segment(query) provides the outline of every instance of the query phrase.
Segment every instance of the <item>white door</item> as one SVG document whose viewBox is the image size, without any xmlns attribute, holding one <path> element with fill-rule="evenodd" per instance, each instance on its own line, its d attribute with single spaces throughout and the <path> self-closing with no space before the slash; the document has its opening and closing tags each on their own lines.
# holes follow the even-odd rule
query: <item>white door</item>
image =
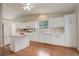
<svg viewBox="0 0 79 59">
<path fill-rule="evenodd" d="M 73 47 L 77 47 L 77 38 L 76 25 L 76 15 L 74 14 L 68 14 L 70 15 L 65 15 L 65 46 Z"/>
<path fill-rule="evenodd" d="M 6 23 L 4 23 L 4 45 L 6 45 L 10 43 L 10 24 Z"/>
</svg>

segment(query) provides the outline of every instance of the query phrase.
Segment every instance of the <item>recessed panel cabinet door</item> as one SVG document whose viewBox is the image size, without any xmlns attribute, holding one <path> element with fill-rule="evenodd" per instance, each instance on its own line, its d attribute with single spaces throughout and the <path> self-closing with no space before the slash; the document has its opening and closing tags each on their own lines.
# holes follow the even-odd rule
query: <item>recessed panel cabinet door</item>
<svg viewBox="0 0 79 59">
<path fill-rule="evenodd" d="M 52 33 L 52 43 L 53 45 L 57 45 L 64 46 L 64 33 L 58 32 L 54 32 L 56 33 Z"/>
<path fill-rule="evenodd" d="M 35 28 L 35 21 L 30 21 L 32 22 L 27 22 L 27 23 L 26 27 L 29 28 Z"/>
<path fill-rule="evenodd" d="M 38 42 L 43 43 L 51 44 L 52 38 L 52 34 L 50 33 L 34 33 L 31 37 L 32 39 L 30 40 Z"/>
<path fill-rule="evenodd" d="M 42 33 L 38 33 L 38 39 L 40 40 L 37 40 L 41 43 L 44 43 L 44 35 Z"/>
<path fill-rule="evenodd" d="M 64 21 L 64 17 L 59 17 L 58 23 L 59 27 L 64 27 L 65 23 Z"/>
<path fill-rule="evenodd" d="M 64 17 L 57 17 L 55 18 L 51 18 L 49 21 L 49 28 L 56 27 L 64 27 Z"/>
<path fill-rule="evenodd" d="M 35 22 L 33 21 L 29 22 L 23 23 L 16 23 L 16 28 L 35 28 Z"/>
<path fill-rule="evenodd" d="M 43 33 L 43 42 L 49 44 L 51 44 L 52 38 L 52 33 Z"/>
<path fill-rule="evenodd" d="M 73 47 L 77 47 L 77 38 L 76 25 L 76 15 L 74 14 L 68 14 L 70 15 L 65 15 L 65 46 Z"/>
<path fill-rule="evenodd" d="M 32 33 L 31 37 L 31 41 L 39 42 L 40 40 L 39 33 L 35 32 L 36 33 Z"/>
</svg>

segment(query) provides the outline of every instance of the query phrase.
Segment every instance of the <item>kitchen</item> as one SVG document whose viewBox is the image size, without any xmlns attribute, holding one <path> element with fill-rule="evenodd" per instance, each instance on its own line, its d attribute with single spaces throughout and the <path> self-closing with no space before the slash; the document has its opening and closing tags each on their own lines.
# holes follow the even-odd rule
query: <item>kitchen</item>
<svg viewBox="0 0 79 59">
<path fill-rule="evenodd" d="M 77 42 L 78 44 L 77 35 L 77 27 L 76 14 L 73 10 L 73 6 L 72 8 L 72 12 L 70 8 L 68 11 L 65 11 L 65 8 L 61 13 L 61 9 L 60 8 L 60 12 L 57 13 L 44 13 L 24 15 L 21 15 L 15 18 L 11 19 L 10 17 L 10 19 L 8 18 L 9 14 L 8 16 L 5 14 L 7 14 L 10 10 L 3 14 L 7 17 L 3 18 L 4 34 L 4 46 L 9 45 L 10 45 L 10 51 L 12 51 L 16 53 L 26 48 L 27 49 L 30 45 L 30 41 L 33 42 L 35 42 L 43 44 L 53 45 L 65 47 L 70 48 L 77 48 Z M 9 4 L 4 4 L 4 7 L 6 7 L 7 10 L 10 9 L 5 6 L 11 7 Z M 52 4 L 48 4 L 47 4 L 46 8 L 49 5 L 51 7 Z M 42 5 L 44 5 L 44 4 L 42 4 L 41 3 L 40 8 L 41 6 L 46 7 Z M 58 5 L 56 4 L 58 7 L 59 5 L 58 3 Z M 70 5 L 71 8 L 71 5 L 75 5 L 73 4 Z M 4 9 L 4 11 L 6 11 L 5 8 Z M 11 17 L 14 15 L 14 14 L 11 16 Z M 61 3 L 60 6 L 62 5 Z M 63 5 L 63 7 L 62 10 L 64 7 Z M 55 10 L 53 11 L 55 12 Z"/>
<path fill-rule="evenodd" d="M 76 19 L 74 12 L 73 14 L 69 14 L 62 17 L 53 18 L 48 20 L 44 20 L 40 21 L 41 20 L 35 21 L 33 21 L 25 23 L 13 23 L 9 22 L 10 25 L 8 25 L 9 26 L 11 26 L 6 28 L 4 26 L 5 30 L 6 32 L 8 29 L 9 32 L 8 33 L 4 32 L 5 36 L 5 40 L 6 39 L 6 35 L 11 31 L 11 36 L 10 34 L 11 38 L 9 39 L 14 40 L 14 37 L 18 38 L 17 37 L 18 35 L 19 39 L 20 37 L 22 41 L 21 35 L 22 36 L 27 36 L 25 37 L 29 36 L 30 37 L 26 40 L 29 41 L 27 40 L 31 41 L 29 40 L 37 42 L 50 44 L 55 45 L 63 46 L 67 47 L 71 47 L 76 48 L 77 46 L 76 42 L 77 44 L 77 40 L 75 40 L 76 38 L 76 20 L 74 23 L 75 24 L 73 29 L 73 23 L 72 25 L 72 26 L 69 30 L 69 27 L 67 27 L 71 24 L 68 25 L 68 23 L 67 18 L 65 21 L 65 17 L 66 19 L 69 15 L 71 18 L 73 22 L 75 18 Z M 65 33 L 68 32 L 70 30 L 70 32 L 72 28 L 72 32 L 74 33 Z M 68 34 L 71 34 L 69 35 L 73 34 L 74 34 L 74 35 L 70 37 Z M 7 24 L 6 23 L 7 23 L 5 20 L 5 24 L 4 22 L 5 26 L 7 26 Z M 5 44 L 5 45 L 9 43 L 10 42 L 6 43 Z M 44 17 L 44 15 L 41 16 Z M 10 28 L 12 29 L 10 30 L 9 28 Z M 6 42 L 6 41 L 7 40 L 3 41 Z M 20 42 L 19 46 L 21 44 Z M 68 38 L 68 42 L 67 40 Z M 72 39 L 72 43 L 71 41 Z"/>
</svg>

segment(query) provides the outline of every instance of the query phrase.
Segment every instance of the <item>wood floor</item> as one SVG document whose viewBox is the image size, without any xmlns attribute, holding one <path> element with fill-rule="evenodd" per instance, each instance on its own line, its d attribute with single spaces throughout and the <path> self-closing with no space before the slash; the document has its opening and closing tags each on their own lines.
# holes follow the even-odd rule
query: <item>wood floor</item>
<svg viewBox="0 0 79 59">
<path fill-rule="evenodd" d="M 52 45 L 44 44 L 35 42 L 31 42 L 29 47 L 26 48 L 16 53 L 13 52 L 9 50 L 9 46 L 4 46 L 6 47 L 2 48 L 2 51 L 0 48 L 0 52 L 4 53 L 1 55 L 12 56 L 79 56 L 79 51 L 77 51 L 77 50 L 73 48 L 69 48 L 63 47 Z"/>
</svg>

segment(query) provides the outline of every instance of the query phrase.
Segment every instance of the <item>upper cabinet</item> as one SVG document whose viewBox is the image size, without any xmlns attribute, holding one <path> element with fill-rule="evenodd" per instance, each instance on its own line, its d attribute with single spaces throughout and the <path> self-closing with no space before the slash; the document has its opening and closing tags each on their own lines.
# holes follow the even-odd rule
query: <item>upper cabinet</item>
<svg viewBox="0 0 79 59">
<path fill-rule="evenodd" d="M 44 20 L 46 21 L 38 21 L 38 28 L 41 29 L 48 29 L 48 20 Z"/>
<path fill-rule="evenodd" d="M 25 23 L 17 23 L 16 26 L 18 28 L 35 28 L 35 22 L 33 21 Z"/>
<path fill-rule="evenodd" d="M 31 22 L 27 22 L 26 25 L 27 28 L 35 28 L 35 21 L 29 21 Z"/>
<path fill-rule="evenodd" d="M 58 27 L 64 27 L 64 22 L 65 24 L 64 19 L 64 17 L 56 17 L 58 18 L 53 18 L 49 19 L 49 28 Z"/>
</svg>

